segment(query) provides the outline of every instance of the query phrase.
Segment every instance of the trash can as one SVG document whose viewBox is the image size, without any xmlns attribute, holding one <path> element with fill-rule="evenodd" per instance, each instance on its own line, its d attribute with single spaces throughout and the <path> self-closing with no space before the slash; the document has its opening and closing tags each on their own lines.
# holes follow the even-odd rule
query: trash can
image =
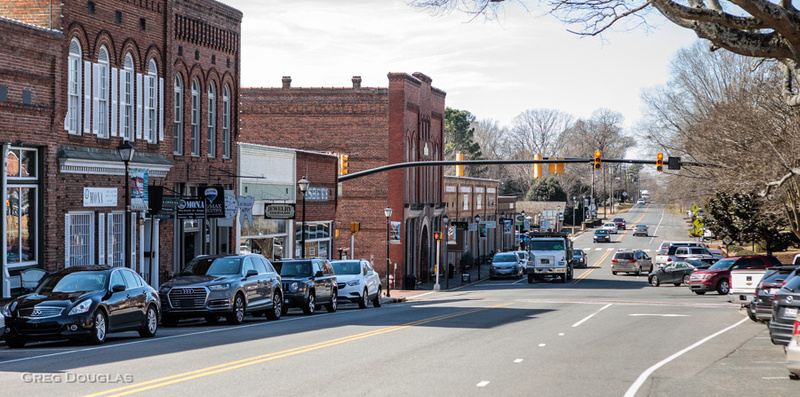
<svg viewBox="0 0 800 397">
<path fill-rule="evenodd" d="M 416 285 L 416 276 L 413 274 L 409 274 L 405 276 L 404 289 L 409 290 L 414 290 Z"/>
</svg>

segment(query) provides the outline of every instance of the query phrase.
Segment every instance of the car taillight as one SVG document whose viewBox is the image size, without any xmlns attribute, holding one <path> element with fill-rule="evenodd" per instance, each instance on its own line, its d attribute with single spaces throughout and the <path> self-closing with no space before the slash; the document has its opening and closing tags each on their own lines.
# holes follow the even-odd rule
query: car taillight
<svg viewBox="0 0 800 397">
<path fill-rule="evenodd" d="M 796 320 L 794 321 L 793 336 L 795 340 L 795 343 L 800 344 L 800 321 Z"/>
<path fill-rule="evenodd" d="M 618 262 L 619 261 L 615 258 L 610 261 L 614 263 Z"/>
<path fill-rule="evenodd" d="M 672 260 L 673 259 L 668 257 L 667 260 L 667 262 L 671 262 Z"/>
<path fill-rule="evenodd" d="M 633 259 L 628 262 L 630 263 L 635 263 L 638 261 L 634 259 Z"/>
</svg>

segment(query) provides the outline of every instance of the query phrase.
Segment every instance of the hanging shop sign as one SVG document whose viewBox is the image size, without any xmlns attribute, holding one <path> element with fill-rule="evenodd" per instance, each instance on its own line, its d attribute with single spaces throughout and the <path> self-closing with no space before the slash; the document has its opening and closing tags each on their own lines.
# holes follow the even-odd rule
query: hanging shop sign
<svg viewBox="0 0 800 397">
<path fill-rule="evenodd" d="M 205 217 L 206 212 L 205 203 L 205 199 L 193 198 L 185 198 L 179 200 L 176 215 L 178 219 L 201 219 Z"/>
<path fill-rule="evenodd" d="M 264 214 L 266 219 L 295 219 L 295 204 L 291 203 L 265 203 Z"/>
<path fill-rule="evenodd" d="M 201 189 L 202 195 L 205 200 L 205 218 L 226 218 L 225 207 L 224 187 L 220 185 L 216 185 L 214 186 L 207 186 Z"/>
</svg>

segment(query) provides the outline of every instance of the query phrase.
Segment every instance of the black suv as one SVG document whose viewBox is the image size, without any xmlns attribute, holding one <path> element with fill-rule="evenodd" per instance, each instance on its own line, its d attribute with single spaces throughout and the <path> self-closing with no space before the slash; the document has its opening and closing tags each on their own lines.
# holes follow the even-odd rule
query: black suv
<svg viewBox="0 0 800 397">
<path fill-rule="evenodd" d="M 797 266 L 781 266 L 768 268 L 755 290 L 753 299 L 748 306 L 748 316 L 754 321 L 761 321 L 768 322 L 772 317 L 772 299 L 776 292 L 788 281 L 795 276 L 796 272 Z"/>
<path fill-rule="evenodd" d="M 337 296 L 338 292 L 337 281 L 333 268 L 327 259 L 316 258 L 312 259 L 301 259 L 276 261 L 275 265 L 278 269 L 282 279 L 284 295 L 283 310 L 284 315 L 292 307 L 300 307 L 306 315 L 315 313 L 318 305 L 324 304 L 328 312 L 335 312 L 337 308 Z"/>
<path fill-rule="evenodd" d="M 162 323 L 167 326 L 176 326 L 180 318 L 193 317 L 202 317 L 211 323 L 216 323 L 220 315 L 224 315 L 230 324 L 241 324 L 245 314 L 264 315 L 271 320 L 278 320 L 282 312 L 283 293 L 280 276 L 267 259 L 257 254 L 239 255 L 198 256 L 188 263 L 178 275 L 159 287 L 162 311 Z"/>
<path fill-rule="evenodd" d="M 800 306 L 800 277 L 794 277 L 785 284 L 773 297 L 772 317 L 769 323 L 769 328 L 771 340 L 773 344 L 777 344 L 788 345 L 792 338 L 796 315 Z"/>
</svg>

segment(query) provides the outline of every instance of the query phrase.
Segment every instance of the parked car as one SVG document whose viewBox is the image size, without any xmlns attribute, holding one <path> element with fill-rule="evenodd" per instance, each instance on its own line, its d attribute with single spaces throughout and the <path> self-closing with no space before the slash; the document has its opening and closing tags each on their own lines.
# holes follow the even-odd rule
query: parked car
<svg viewBox="0 0 800 397">
<path fill-rule="evenodd" d="M 635 225 L 634 225 L 632 234 L 633 236 L 637 236 L 639 235 L 647 237 L 649 233 L 648 228 L 646 225 L 642 224 L 637 224 Z"/>
<path fill-rule="evenodd" d="M 620 250 L 615 253 L 614 257 L 611 261 L 611 266 L 612 274 L 615 275 L 619 272 L 634 273 L 638 276 L 643 272 L 651 272 L 653 269 L 653 265 L 650 257 L 642 250 L 634 249 L 629 250 Z"/>
<path fill-rule="evenodd" d="M 283 292 L 279 275 L 270 262 L 260 254 L 231 255 L 199 256 L 191 260 L 178 275 L 165 283 L 159 289 L 163 313 L 161 322 L 167 326 L 175 326 L 181 318 L 203 317 L 209 323 L 216 323 L 220 316 L 224 316 L 229 324 L 241 324 L 246 314 L 257 316 L 264 315 L 272 321 L 280 318 L 282 310 Z"/>
<path fill-rule="evenodd" d="M 689 258 L 682 260 L 692 265 L 697 270 L 707 269 L 711 266 L 717 261 L 715 259 L 713 262 L 709 260 L 702 260 L 690 259 Z"/>
<path fill-rule="evenodd" d="M 793 329 L 792 333 L 792 337 L 786 349 L 786 366 L 790 374 L 790 378 L 793 380 L 800 380 L 800 315 L 795 317 Z"/>
<path fill-rule="evenodd" d="M 605 222 L 601 228 L 606 230 L 611 234 L 617 234 L 618 230 L 616 223 L 612 222 Z"/>
<path fill-rule="evenodd" d="M 611 242 L 610 235 L 607 229 L 598 229 L 594 231 L 593 240 L 595 243 L 602 242 Z"/>
<path fill-rule="evenodd" d="M 769 330 L 772 343 L 778 345 L 788 345 L 793 336 L 795 320 L 800 308 L 800 277 L 794 277 L 779 289 L 773 298 L 772 318 L 769 322 Z"/>
<path fill-rule="evenodd" d="M 574 249 L 573 252 L 573 262 L 575 267 L 586 268 L 587 266 L 587 257 L 585 252 L 581 249 Z"/>
<path fill-rule="evenodd" d="M 371 263 L 365 259 L 359 259 L 357 260 L 342 260 L 332 261 L 331 263 L 337 278 L 338 299 L 344 299 L 359 305 L 359 308 L 366 308 L 370 300 L 375 308 L 382 306 L 381 297 L 382 290 L 380 277 L 373 267 Z"/>
<path fill-rule="evenodd" d="M 780 266 L 768 268 L 761 280 L 756 287 L 753 298 L 748 306 L 748 314 L 751 320 L 768 322 L 772 317 L 772 304 L 773 297 L 784 284 L 790 279 L 796 275 L 797 266 Z"/>
<path fill-rule="evenodd" d="M 73 266 L 45 276 L 32 293 L 18 297 L 2 307 L 5 323 L 3 337 L 10 348 L 22 348 L 28 341 L 51 339 L 85 339 L 94 344 L 101 344 L 106 341 L 107 333 L 135 330 L 143 337 L 154 337 L 157 331 L 160 308 L 158 292 L 150 286 L 136 273 L 127 268 L 98 266 Z"/>
<path fill-rule="evenodd" d="M 312 259 L 300 259 L 276 261 L 276 265 L 279 269 L 283 285 L 284 296 L 283 313 L 287 312 L 289 308 L 298 307 L 302 309 L 304 314 L 310 315 L 316 312 L 318 305 L 324 304 L 328 312 L 333 312 L 337 311 L 338 287 L 338 282 L 333 268 L 327 259 L 316 258 Z"/>
<path fill-rule="evenodd" d="M 524 273 L 524 267 L 520 264 L 521 258 L 514 252 L 504 252 L 500 253 L 496 253 L 493 257 L 489 270 L 489 278 L 494 279 L 500 277 L 505 277 L 522 278 Z"/>
<path fill-rule="evenodd" d="M 646 200 L 644 198 L 640 198 L 637 200 L 637 204 L 646 204 Z"/>
<path fill-rule="evenodd" d="M 690 277 L 689 288 L 698 295 L 702 295 L 709 291 L 716 291 L 721 295 L 727 295 L 730 288 L 730 271 L 732 268 L 741 269 L 764 269 L 774 266 L 780 266 L 781 264 L 774 256 L 760 255 L 747 256 L 727 258 L 719 260 L 713 265 L 707 269 L 694 272 Z"/>
<path fill-rule="evenodd" d="M 648 278 L 648 282 L 657 288 L 662 283 L 671 283 L 675 286 L 679 286 L 682 284 L 688 285 L 690 276 L 697 268 L 690 263 L 685 261 L 675 261 L 650 272 Z"/>
<path fill-rule="evenodd" d="M 617 217 L 613 219 L 613 221 L 619 230 L 626 230 L 626 224 L 627 226 L 625 219 L 621 217 Z"/>
<path fill-rule="evenodd" d="M 657 251 L 656 259 L 656 263 L 660 265 L 664 264 L 664 265 L 672 261 L 689 259 L 690 258 L 695 260 L 700 259 L 707 259 L 716 260 L 724 258 L 721 254 L 712 254 L 707 248 L 699 246 L 692 246 L 673 244 L 666 248 L 662 248 Z"/>
</svg>

